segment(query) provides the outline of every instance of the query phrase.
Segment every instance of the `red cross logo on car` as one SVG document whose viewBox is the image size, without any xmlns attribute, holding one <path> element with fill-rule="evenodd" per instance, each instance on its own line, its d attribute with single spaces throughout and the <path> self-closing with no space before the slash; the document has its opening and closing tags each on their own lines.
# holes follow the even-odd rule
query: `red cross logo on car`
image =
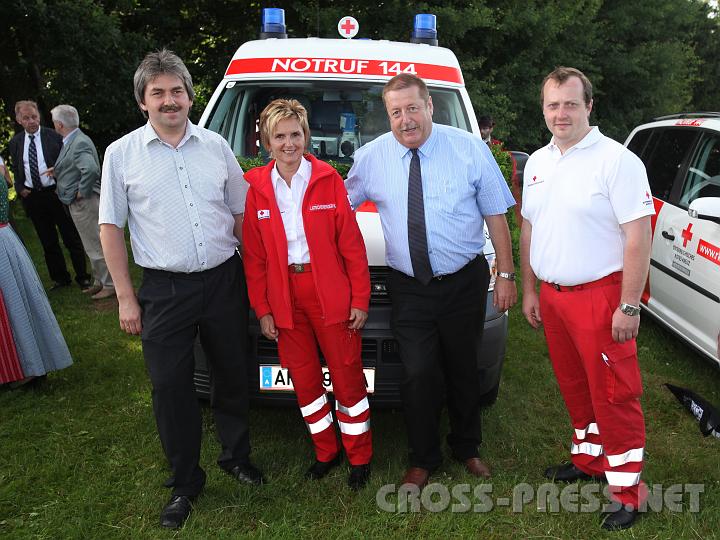
<svg viewBox="0 0 720 540">
<path fill-rule="evenodd" d="M 346 34 L 350 34 L 355 27 L 355 26 L 349 18 L 347 18 L 342 22 L 341 27 L 341 28 L 345 33 Z"/>
<path fill-rule="evenodd" d="M 682 230 L 683 246 L 684 248 L 687 247 L 687 243 L 692 240 L 693 235 L 691 231 L 693 223 L 689 223 L 687 227 L 687 228 Z"/>
</svg>

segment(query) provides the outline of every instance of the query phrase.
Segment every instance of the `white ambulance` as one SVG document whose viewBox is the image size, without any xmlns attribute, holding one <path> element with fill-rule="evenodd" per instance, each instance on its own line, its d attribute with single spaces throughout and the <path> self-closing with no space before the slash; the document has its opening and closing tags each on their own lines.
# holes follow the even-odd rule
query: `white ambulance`
<svg viewBox="0 0 720 540">
<path fill-rule="evenodd" d="M 283 10 L 265 9 L 263 15 L 263 26 L 259 40 L 246 42 L 237 50 L 198 124 L 223 135 L 238 156 L 268 158 L 261 145 L 258 128 L 260 111 L 275 98 L 295 98 L 308 110 L 311 133 L 311 150 L 318 158 L 330 161 L 341 170 L 350 167 L 354 150 L 390 130 L 381 95 L 383 86 L 391 77 L 404 72 L 414 73 L 424 79 L 432 95 L 435 122 L 450 125 L 479 135 L 479 129 L 458 61 L 452 51 L 437 46 L 434 15 L 416 15 L 412 43 L 356 39 L 324 39 L 318 38 L 286 39 Z M 357 217 L 367 248 L 372 284 L 372 295 L 368 321 L 363 331 L 362 355 L 368 389 L 375 404 L 398 404 L 402 371 L 397 347 L 390 328 L 390 306 L 385 287 L 388 270 L 385 260 L 385 246 L 379 218 L 372 204 L 366 203 L 358 208 Z M 291 379 L 279 363 L 276 343 L 263 338 L 255 320 L 250 329 L 251 382 L 256 396 L 266 401 L 294 399 Z M 497 311 L 492 304 L 493 277 L 487 297 L 487 312 L 478 361 L 478 390 L 488 404 L 496 398 L 505 350 L 507 330 L 507 313 Z M 207 393 L 209 383 L 202 356 L 198 354 L 196 385 L 202 395 Z M 358 22 L 351 17 L 345 17 L 338 23 L 338 32 L 347 37 L 357 34 Z M 486 232 L 485 255 L 494 271 L 494 251 Z"/>
<path fill-rule="evenodd" d="M 717 339 L 720 328 L 720 111 L 668 115 L 634 128 L 625 145 L 640 157 L 646 166 L 656 212 L 652 220 L 653 236 L 649 278 L 641 300 L 644 309 L 706 357 L 720 364 Z"/>
</svg>

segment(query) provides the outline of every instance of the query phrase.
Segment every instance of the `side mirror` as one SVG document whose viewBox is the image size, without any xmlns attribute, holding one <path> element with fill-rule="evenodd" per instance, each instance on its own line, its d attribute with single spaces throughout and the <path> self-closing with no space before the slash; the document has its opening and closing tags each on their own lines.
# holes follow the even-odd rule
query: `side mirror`
<svg viewBox="0 0 720 540">
<path fill-rule="evenodd" d="M 693 218 L 711 221 L 720 224 L 720 197 L 700 197 L 691 202 L 688 211 L 688 215 Z"/>
</svg>

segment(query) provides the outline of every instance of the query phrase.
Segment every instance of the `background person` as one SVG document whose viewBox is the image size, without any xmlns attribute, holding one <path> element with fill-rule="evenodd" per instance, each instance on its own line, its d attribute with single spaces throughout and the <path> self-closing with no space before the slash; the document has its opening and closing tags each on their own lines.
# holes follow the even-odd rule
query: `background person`
<svg viewBox="0 0 720 540">
<path fill-rule="evenodd" d="M 39 277 L 29 255 L 8 222 L 8 183 L 0 180 L 0 293 L 9 324 L 0 331 L 0 358 L 0 384 L 11 383 L 19 385 L 38 381 L 49 372 L 65 368 L 72 364 L 72 359 Z"/>
<path fill-rule="evenodd" d="M 40 115 L 36 103 L 32 101 L 18 101 L 15 105 L 16 120 L 24 129 L 12 138 L 8 147 L 11 165 L 15 175 L 15 187 L 26 213 L 31 220 L 41 242 L 50 277 L 54 282 L 51 290 L 70 285 L 71 277 L 67 270 L 65 259 L 58 240 L 58 230 L 65 246 L 69 252 L 78 283 L 83 291 L 91 286 L 90 277 L 87 273 L 85 255 L 80 237 L 64 206 L 57 197 L 55 180 L 52 174 L 52 169 L 62 147 L 62 137 L 51 129 L 40 126 Z"/>
<path fill-rule="evenodd" d="M 92 295 L 93 301 L 115 296 L 115 289 L 104 258 L 100 241 L 98 220 L 101 171 L 99 158 L 95 146 L 91 140 L 79 127 L 79 116 L 76 108 L 69 105 L 59 105 L 51 110 L 54 128 L 63 138 L 63 146 L 56 161 L 53 171 L 57 184 L 57 194 L 60 201 L 68 207 L 72 219 L 81 238 L 84 249 L 90 260 L 94 278 L 93 286 L 84 291 Z"/>
<path fill-rule="evenodd" d="M 546 76 L 541 87 L 541 101 L 546 124 L 553 136 L 550 143 L 533 154 L 527 162 L 523 194 L 521 248 L 523 283 L 523 314 L 535 329 L 543 324 L 551 362 L 572 423 L 571 463 L 547 468 L 545 475 L 559 482 L 598 477 L 607 479 L 613 499 L 626 506 L 607 513 L 601 527 L 612 530 L 631 527 L 648 492 L 640 477 L 644 460 L 645 424 L 639 399 L 642 389 L 636 346 L 640 320 L 640 297 L 647 279 L 651 244 L 650 216 L 655 214 L 645 169 L 638 157 L 588 123 L 592 107 L 592 84 L 580 70 L 561 66 Z M 539 297 L 536 291 L 537 279 L 541 280 Z"/>
<path fill-rule="evenodd" d="M 351 467 L 348 483 L 355 490 L 362 488 L 369 480 L 372 449 L 368 402 L 362 366 L 360 330 L 366 321 L 370 296 L 370 281 L 365 246 L 342 180 L 335 169 L 306 152 L 310 139 L 307 112 L 297 100 L 278 99 L 270 103 L 260 115 L 260 131 L 263 145 L 274 159 L 266 166 L 254 168 L 244 175 L 250 184 L 243 229 L 244 257 L 250 302 L 260 322 L 263 336 L 277 341 L 281 363 L 290 371 L 301 412 L 311 434 L 317 458 L 305 475 L 310 479 L 320 479 L 341 462 L 341 457 L 328 398 L 322 383 L 323 375 L 317 351 L 319 345 L 330 371 L 341 438 Z"/>
<path fill-rule="evenodd" d="M 443 461 L 439 437 L 439 419 L 446 394 L 451 430 L 447 440 L 453 454 L 475 476 L 490 477 L 489 467 L 479 459 L 478 447 L 481 441 L 477 346 L 483 331 L 490 268 L 483 254 L 485 221 L 496 251 L 498 273 L 493 302 L 499 310 L 509 309 L 516 301 L 511 244 L 505 213 L 514 202 L 495 160 L 480 138 L 467 132 L 432 122 L 433 104 L 424 81 L 414 75 L 402 74 L 389 80 L 382 92 L 392 131 L 357 150 L 346 185 L 354 207 L 366 200 L 374 202 L 379 212 L 386 244 L 386 260 L 392 269 L 387 284 L 392 303 L 392 325 L 406 375 L 401 387 L 410 451 L 410 466 L 401 482 L 424 486 L 429 476 Z"/>
<path fill-rule="evenodd" d="M 204 487 L 206 476 L 199 464 L 202 426 L 201 412 L 193 384 L 194 357 L 193 348 L 198 331 L 211 371 L 211 404 L 221 448 L 218 465 L 240 482 L 258 485 L 264 481 L 261 472 L 251 464 L 248 422 L 248 391 L 246 357 L 248 307 L 242 263 L 237 251 L 247 188 L 242 171 L 226 140 L 214 132 L 193 125 L 187 118 L 194 96 L 191 76 L 181 59 L 168 50 L 148 54 L 137 69 L 134 78 L 135 99 L 149 122 L 111 144 L 105 154 L 99 217 L 103 251 L 117 291 L 120 328 L 130 334 L 141 334 L 144 358 L 152 386 L 153 408 L 163 449 L 172 469 L 172 496 L 161 512 L 160 525 L 179 529 L 190 515 L 192 504 Z M 129 224 L 134 261 L 144 269 L 142 286 L 136 297 L 130 277 L 124 233 L 126 220 Z"/>
</svg>

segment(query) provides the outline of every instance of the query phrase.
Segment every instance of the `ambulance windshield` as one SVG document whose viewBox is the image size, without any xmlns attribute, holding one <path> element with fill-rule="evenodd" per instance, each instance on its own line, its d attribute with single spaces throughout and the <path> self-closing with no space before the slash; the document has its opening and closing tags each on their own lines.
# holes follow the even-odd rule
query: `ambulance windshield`
<svg viewBox="0 0 720 540">
<path fill-rule="evenodd" d="M 377 83 L 322 81 L 288 81 L 279 83 L 275 81 L 242 82 L 230 81 L 226 86 L 207 122 L 207 127 L 220 134 L 227 139 L 236 155 L 249 157 L 266 154 L 260 143 L 258 123 L 260 113 L 269 102 L 277 98 L 293 98 L 301 102 L 308 112 L 311 135 L 311 152 L 322 159 L 350 162 L 356 149 L 390 130 L 388 119 L 381 97 L 383 84 Z M 465 108 L 458 91 L 430 87 L 434 107 L 433 120 L 437 123 L 444 124 L 470 131 L 470 127 Z"/>
</svg>

